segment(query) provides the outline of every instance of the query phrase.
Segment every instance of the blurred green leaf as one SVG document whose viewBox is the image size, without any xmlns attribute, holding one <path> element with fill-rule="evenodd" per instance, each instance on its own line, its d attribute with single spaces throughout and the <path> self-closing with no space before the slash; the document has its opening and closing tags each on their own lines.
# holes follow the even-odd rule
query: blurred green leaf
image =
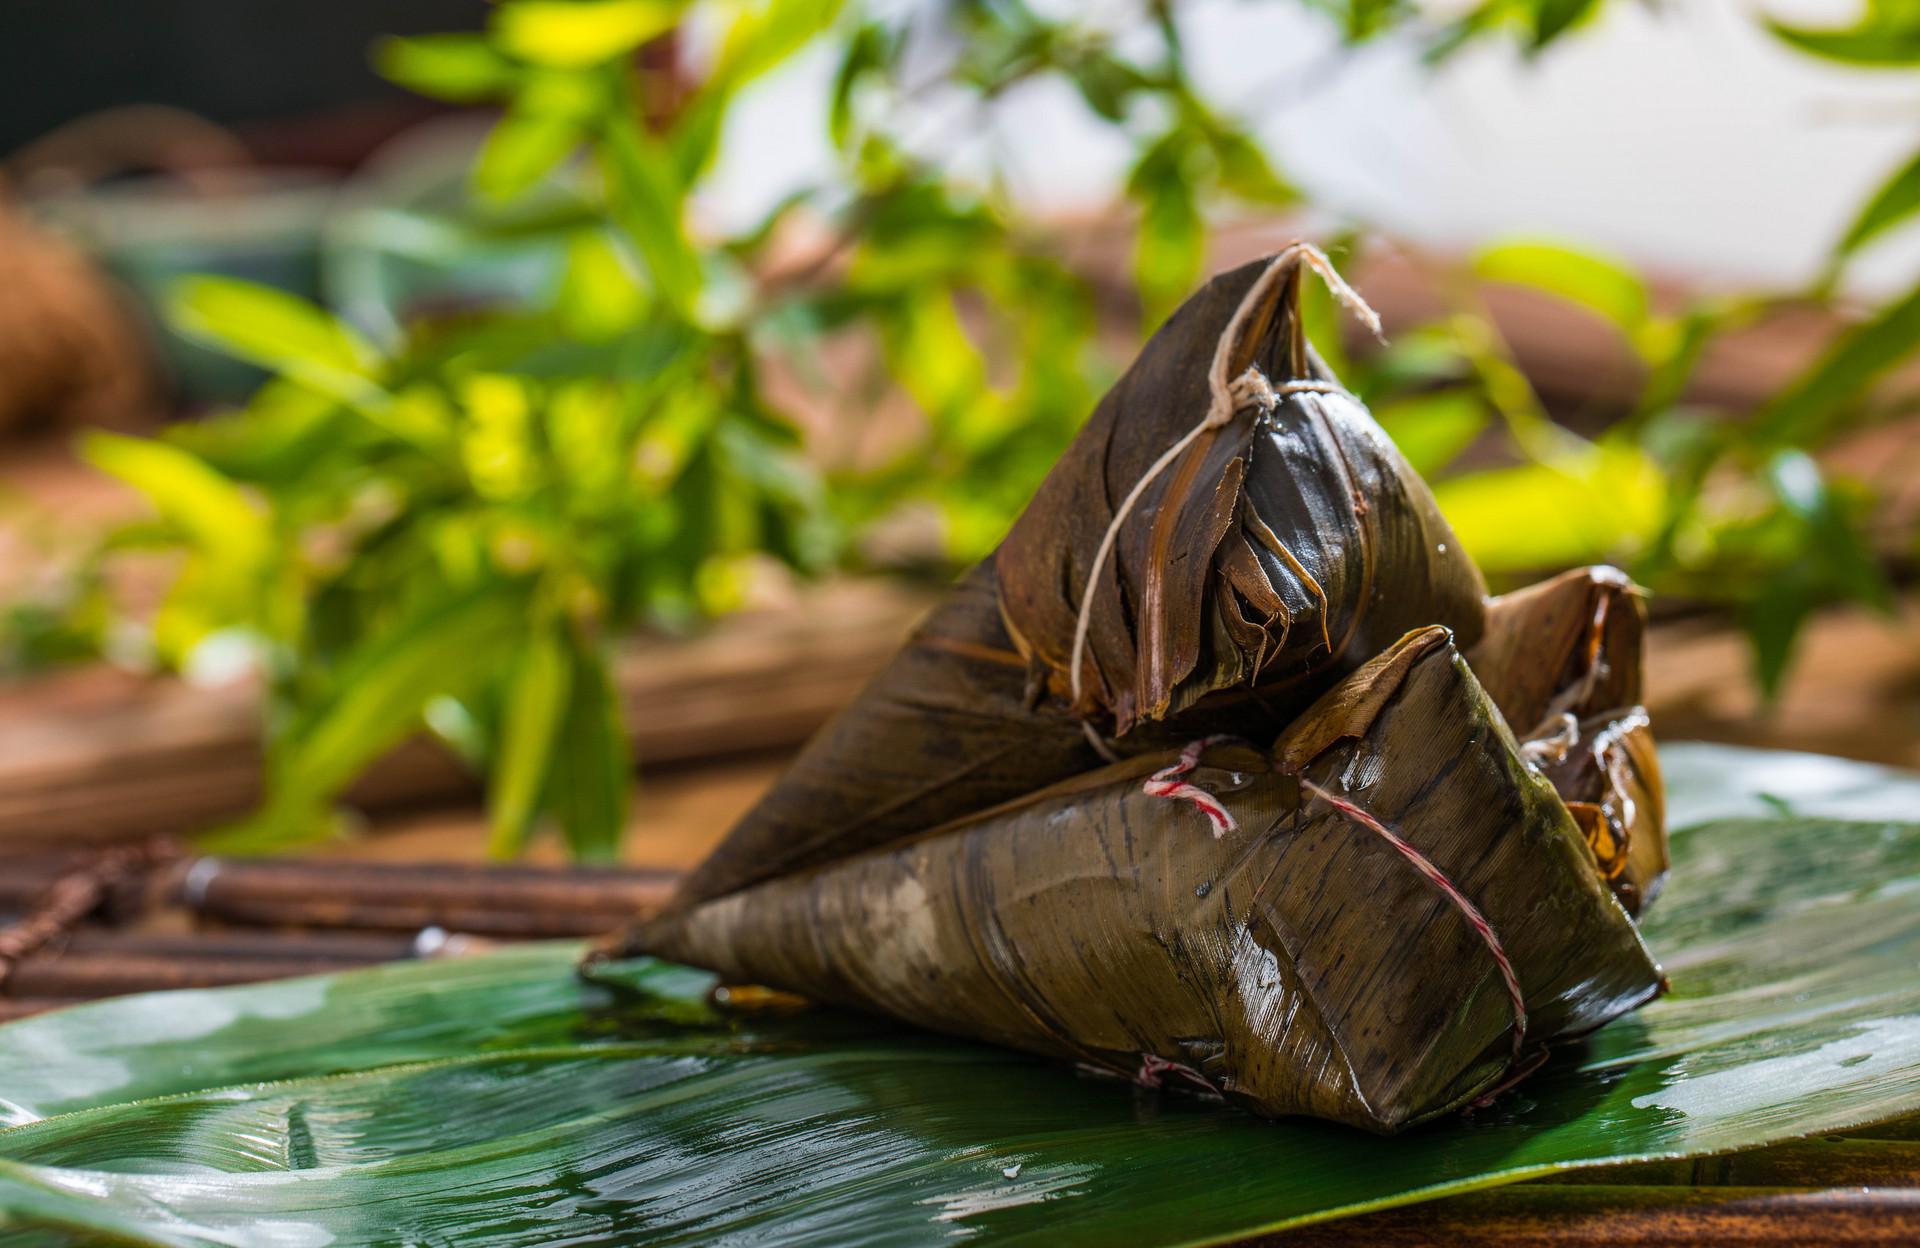
<svg viewBox="0 0 1920 1248">
<path fill-rule="evenodd" d="M 828 120 L 829 136 L 836 148 L 845 149 L 854 135 L 856 98 L 866 83 L 889 65 L 898 48 L 885 27 L 877 22 L 866 22 L 858 26 L 848 40 L 837 67 L 830 97 Z"/>
<path fill-rule="evenodd" d="M 1822 575 L 1846 597 L 1866 604 L 1884 613 L 1893 612 L 1894 592 L 1870 543 L 1860 531 L 1846 500 L 1811 456 L 1799 451 L 1787 451 L 1774 456 L 1767 465 L 1766 480 L 1785 509 L 1807 529 L 1807 553 L 1819 564 Z"/>
<path fill-rule="evenodd" d="M 283 372 L 340 397 L 364 399 L 379 392 L 371 381 L 379 362 L 378 354 L 350 328 L 309 301 L 267 286 L 225 277 L 199 276 L 182 279 L 172 287 L 168 318 L 182 331 L 239 357 Z"/>
<path fill-rule="evenodd" d="M 1413 7 L 1405 0 L 1337 0 L 1329 6 L 1340 19 L 1344 38 L 1351 43 L 1361 43 L 1395 26 Z"/>
<path fill-rule="evenodd" d="M 1754 681 L 1767 702 L 1777 698 L 1806 623 L 1820 604 L 1797 584 L 1788 582 L 1772 583 L 1763 583 L 1755 597 L 1740 610 L 1739 617 L 1752 651 Z"/>
<path fill-rule="evenodd" d="M 1468 552 L 1489 574 L 1520 574 L 1617 559 L 1641 546 L 1656 530 L 1664 515 L 1665 485 L 1662 472 L 1641 450 L 1628 444 L 1603 443 L 1580 455 L 1477 472 L 1442 481 L 1434 487 L 1440 507 Z"/>
<path fill-rule="evenodd" d="M 1807 53 L 1856 66 L 1896 68 L 1920 64 L 1920 11 L 1908 0 L 1866 0 L 1864 15 L 1855 26 L 1840 28 L 1809 28 L 1769 19 L 1766 24 L 1778 38 Z"/>
<path fill-rule="evenodd" d="M 1889 177 L 1860 210 L 1835 250 L 1838 256 L 1849 255 L 1883 233 L 1910 220 L 1920 209 L 1920 154 L 1916 154 Z"/>
<path fill-rule="evenodd" d="M 902 300 L 887 328 L 886 341 L 892 371 L 913 399 L 947 434 L 958 436 L 964 446 L 972 422 L 987 399 L 985 362 L 961 322 L 950 293 L 937 287 L 930 287 Z"/>
<path fill-rule="evenodd" d="M 616 857 L 633 783 L 632 765 L 617 696 L 605 659 L 588 647 L 576 642 L 569 646 L 569 698 L 549 770 L 543 805 L 559 825 L 576 859 L 589 862 L 610 862 Z"/>
<path fill-rule="evenodd" d="M 1871 319 L 1842 334 L 1814 363 L 1763 408 L 1754 421 L 1754 440 L 1763 445 L 1805 445 L 1833 427 L 1850 402 L 1889 369 L 1909 356 L 1920 343 L 1920 286 L 1885 306 Z"/>
<path fill-rule="evenodd" d="M 1192 288 L 1204 263 L 1207 245 L 1206 227 L 1185 166 L 1185 136 L 1176 130 L 1147 148 L 1128 178 L 1128 195 L 1140 204 L 1141 214 L 1134 254 L 1134 274 L 1142 305 L 1142 325 L 1149 329 L 1157 327 Z"/>
<path fill-rule="evenodd" d="M 646 293 L 619 247 L 605 231 L 582 231 L 569 240 L 562 282 L 555 296 L 555 308 L 569 330 L 579 337 L 598 340 L 610 339 L 633 330 L 649 308 Z"/>
<path fill-rule="evenodd" d="M 518 654 L 507 683 L 498 752 L 491 761 L 489 805 L 490 853 L 497 858 L 515 857 L 524 847 L 543 787 L 554 764 L 570 698 L 571 658 L 567 644 L 549 630 L 533 634 Z"/>
<path fill-rule="evenodd" d="M 738 5 L 737 14 L 722 40 L 714 68 L 714 78 L 736 88 L 773 69 L 832 26 L 846 6 L 846 0 L 759 0 Z"/>
<path fill-rule="evenodd" d="M 502 201 L 525 193 L 577 149 L 585 135 L 579 120 L 563 114 L 525 110 L 517 105 L 492 126 L 471 174 L 472 185 L 481 195 Z"/>
<path fill-rule="evenodd" d="M 512 89 L 517 79 L 515 67 L 482 35 L 464 33 L 385 38 L 376 43 L 373 53 L 374 66 L 385 77 L 409 90 L 454 103 L 475 103 L 500 97 Z"/>
<path fill-rule="evenodd" d="M 675 27 L 686 7 L 684 0 L 509 0 L 494 13 L 492 28 L 497 45 L 509 54 L 533 64 L 558 69 L 582 68 L 622 56 Z"/>
<path fill-rule="evenodd" d="M 340 664 L 332 680 L 334 694 L 298 717 L 273 744 L 269 765 L 269 811 L 304 811 L 333 796 L 373 760 L 391 749 L 418 726 L 425 706 L 436 697 L 457 696 L 489 678 L 497 655 L 511 651 L 525 631 L 526 598 L 518 587 L 494 583 L 476 590 L 437 596 L 388 629 L 375 634 Z"/>
<path fill-rule="evenodd" d="M 669 305 L 685 313 L 691 310 L 702 284 L 702 265 L 683 224 L 684 191 L 669 153 L 640 129 L 628 115 L 605 118 L 601 135 L 601 162 L 610 187 L 612 213 L 645 263 L 656 291 Z"/>
<path fill-rule="evenodd" d="M 1527 286 L 1583 306 L 1611 322 L 1636 346 L 1648 316 L 1649 298 L 1642 280 L 1624 265 L 1589 252 L 1553 243 L 1538 241 L 1515 241 L 1496 245 L 1480 252 L 1473 260 L 1473 271 L 1481 280 Z"/>
<path fill-rule="evenodd" d="M 1445 391 L 1397 400 L 1379 408 L 1374 415 L 1416 471 L 1429 478 L 1442 471 L 1485 431 L 1492 420 L 1481 397 L 1465 391 Z"/>
<path fill-rule="evenodd" d="M 1532 46 L 1535 51 L 1543 49 L 1599 9 L 1599 0 L 1532 0 L 1533 35 Z"/>
<path fill-rule="evenodd" d="M 271 547 L 270 523 L 264 513 L 239 486 L 195 455 L 158 440 L 92 432 L 81 443 L 82 453 L 88 462 L 134 487 L 153 505 L 163 519 L 209 556 L 232 567 L 239 575 L 253 575 L 268 559 Z"/>
<path fill-rule="evenodd" d="M 1219 168 L 1220 186 L 1226 192 L 1251 204 L 1267 207 L 1284 207 L 1297 202 L 1301 197 L 1299 190 L 1279 174 L 1258 144 L 1249 136 L 1235 129 L 1225 129 L 1214 133 L 1212 145 Z"/>
</svg>

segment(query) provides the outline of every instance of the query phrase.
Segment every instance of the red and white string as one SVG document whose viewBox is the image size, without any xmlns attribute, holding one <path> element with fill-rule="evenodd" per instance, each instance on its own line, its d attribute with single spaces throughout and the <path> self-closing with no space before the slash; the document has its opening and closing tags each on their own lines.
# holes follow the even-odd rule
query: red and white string
<svg viewBox="0 0 1920 1248">
<path fill-rule="evenodd" d="M 1170 798 L 1190 802 L 1204 813 L 1212 825 L 1213 836 L 1217 839 L 1236 829 L 1236 822 L 1224 805 L 1211 792 L 1180 779 L 1197 768 L 1204 750 L 1210 746 L 1237 739 L 1223 734 L 1197 740 L 1187 745 L 1176 762 L 1152 775 L 1143 783 L 1143 792 L 1149 796 Z"/>
<path fill-rule="evenodd" d="M 1494 929 L 1481 912 L 1440 869 L 1415 847 L 1357 805 L 1302 777 L 1300 781 L 1302 789 L 1325 802 L 1349 820 L 1379 835 L 1438 888 L 1462 915 L 1487 947 L 1496 965 L 1510 1000 L 1514 1019 L 1513 1058 L 1519 1060 L 1528 1027 L 1528 1017 L 1523 993 L 1516 973 Z"/>
</svg>

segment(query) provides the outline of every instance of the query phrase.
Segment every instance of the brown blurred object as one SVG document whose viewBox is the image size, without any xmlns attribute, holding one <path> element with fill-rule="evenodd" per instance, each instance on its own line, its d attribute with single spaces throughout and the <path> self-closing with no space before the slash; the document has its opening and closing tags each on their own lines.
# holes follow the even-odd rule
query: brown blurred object
<svg viewBox="0 0 1920 1248">
<path fill-rule="evenodd" d="M 106 278 L 75 247 L 32 225 L 0 200 L 0 346 L 0 437 L 13 437 L 60 427 L 101 426 L 125 429 L 149 424 L 156 388 L 151 357 L 130 310 Z"/>
<path fill-rule="evenodd" d="M 645 869 L 509 866 L 443 862 L 390 865 L 337 859 L 179 857 L 166 842 L 89 850 L 0 855 L 0 1021 L 71 1002 L 152 990 L 209 987 L 341 970 L 395 960 L 464 955 L 506 940 L 573 938 L 600 933 L 659 906 L 677 882 L 678 872 Z"/>
<path fill-rule="evenodd" d="M 0 845 L 50 845 L 192 831 L 243 812 L 259 800 L 262 746 L 258 690 L 245 682 L 207 689 L 168 678 L 144 678 L 101 666 L 54 672 L 0 689 Z M 618 659 L 616 676 L 634 755 L 656 776 L 674 764 L 796 747 L 851 696 L 884 661 L 926 599 L 889 582 L 847 582 L 815 590 L 791 608 L 734 616 L 699 638 L 672 642 L 635 640 Z M 443 750 L 416 739 L 381 760 L 353 786 L 346 800 L 368 811 L 467 798 L 476 793 L 475 779 Z"/>
</svg>

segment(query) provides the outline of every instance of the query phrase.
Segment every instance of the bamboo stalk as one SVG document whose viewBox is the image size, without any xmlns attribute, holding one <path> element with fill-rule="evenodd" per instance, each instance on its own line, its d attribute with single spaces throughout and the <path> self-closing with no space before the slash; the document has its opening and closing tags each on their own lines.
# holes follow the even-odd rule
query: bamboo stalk
<svg viewBox="0 0 1920 1248">
<path fill-rule="evenodd" d="M 36 909 L 51 888 L 63 878 L 86 865 L 86 855 L 78 853 L 7 856 L 0 868 L 0 928 Z M 147 902 L 147 879 L 136 872 L 104 881 L 103 894 L 92 915 L 113 922 L 125 921 L 145 909 Z"/>
<path fill-rule="evenodd" d="M 380 962 L 422 956 L 432 948 L 417 935 L 351 932 L 291 932 L 217 929 L 183 934 L 163 934 L 84 927 L 73 932 L 47 953 L 51 956 L 72 957 L 81 955 L 95 957 L 136 956 L 161 959 L 276 962 L 310 960 Z"/>
<path fill-rule="evenodd" d="M 476 943 L 433 927 L 408 935 L 373 932 L 290 932 L 243 930 L 166 934 L 88 927 L 65 934 L 42 951 L 18 961 L 7 983 L 7 1017 L 77 1000 L 164 989 L 210 987 L 342 970 L 419 957 L 454 956 Z"/>
<path fill-rule="evenodd" d="M 259 956 L 245 957 L 145 955 L 123 951 L 110 953 L 43 953 L 19 961 L 8 980 L 9 991 L 21 998 L 87 999 L 159 990 L 213 987 L 353 969 L 386 960 L 382 958 L 309 956 Z"/>
<path fill-rule="evenodd" d="M 674 872 L 636 869 L 581 870 L 453 864 L 369 864 L 349 861 L 231 860 L 207 858 L 188 865 L 178 876 L 177 898 L 204 917 L 230 924 L 407 932 L 433 927 L 476 935 L 521 938 L 585 936 L 606 932 L 631 916 L 651 912 L 667 898 L 679 878 Z"/>
</svg>

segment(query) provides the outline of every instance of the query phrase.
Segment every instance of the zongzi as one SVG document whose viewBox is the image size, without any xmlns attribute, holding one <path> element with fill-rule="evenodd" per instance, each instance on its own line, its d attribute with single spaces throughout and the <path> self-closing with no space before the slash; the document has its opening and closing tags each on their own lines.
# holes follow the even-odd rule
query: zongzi
<svg viewBox="0 0 1920 1248">
<path fill-rule="evenodd" d="M 655 953 L 750 983 L 1238 1101 L 1268 1115 L 1311 1114 L 1387 1133 L 1485 1097 L 1529 1071 L 1551 1040 L 1584 1034 L 1653 997 L 1663 981 L 1633 922 L 1666 871 L 1660 780 L 1640 699 L 1645 619 L 1636 590 L 1612 569 L 1587 569 L 1490 601 L 1425 486 L 1305 343 L 1297 300 L 1309 267 L 1370 318 L 1320 254 L 1301 245 L 1218 277 L 1174 314 L 1103 402 L 994 555 L 971 572 L 684 885 L 672 906 L 606 945 L 606 953 Z"/>
<path fill-rule="evenodd" d="M 1269 1115 L 1313 1114 L 1387 1133 L 1484 1095 L 1547 1039 L 1586 1032 L 1655 995 L 1661 977 L 1552 786 L 1533 769 L 1443 628 L 1417 631 L 1346 679 L 1266 748 L 1222 742 L 1110 764 L 1001 808 L 890 846 L 779 878 L 638 927 L 629 947 L 840 1004 L 1150 1080 L 1170 1079 L 1233 1098 Z"/>
<path fill-rule="evenodd" d="M 1429 490 L 1358 401 L 1338 387 L 1306 343 L 1297 301 L 1306 266 L 1326 262 L 1313 248 L 1297 247 L 1217 276 L 1171 316 L 1100 404 L 999 548 L 930 613 L 890 665 L 804 749 L 787 773 L 683 884 L 678 904 L 695 904 L 764 879 L 871 848 L 1021 796 L 1097 765 L 1104 754 L 1160 750 L 1215 731 L 1272 732 L 1345 674 L 1413 627 L 1443 624 L 1469 645 L 1484 631 L 1485 583 L 1441 517 Z M 1192 438 L 1148 481 L 1148 471 L 1205 412 L 1225 416 Z M 1084 689 L 1074 696 L 1071 657 L 1083 618 Z M 1145 479 L 1125 524 L 1114 523 L 1121 503 Z M 1086 717 L 1098 719 L 1098 741 L 1088 741 Z"/>
</svg>

